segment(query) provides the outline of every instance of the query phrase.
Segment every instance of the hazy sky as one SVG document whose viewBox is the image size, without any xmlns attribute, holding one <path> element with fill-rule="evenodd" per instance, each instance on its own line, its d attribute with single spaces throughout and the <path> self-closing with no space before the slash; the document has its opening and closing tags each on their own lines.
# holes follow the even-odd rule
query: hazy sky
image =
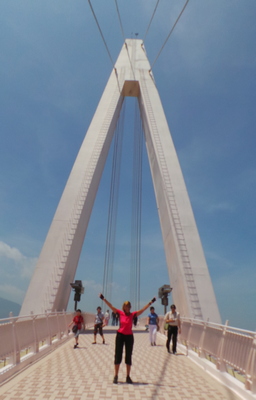
<svg viewBox="0 0 256 400">
<path fill-rule="evenodd" d="M 256 133 L 256 53 L 256 0 L 191 0 L 154 66 L 153 72 L 182 168 L 198 227 L 223 322 L 228 319 L 231 325 L 252 330 L 256 330 L 256 189 Z M 1 0 L 0 5 L 0 189 L 0 297 L 21 303 L 64 187 L 81 144 L 112 69 L 112 65 L 87 0 L 51 0 L 25 1 Z M 99 302 L 97 296 L 102 287 L 109 188 L 110 165 L 108 161 L 94 207 L 76 277 L 83 280 L 85 291 L 80 306 L 83 310 L 94 311 Z M 142 234 L 141 303 L 148 301 L 168 279 L 161 235 L 147 160 L 144 151 Z M 120 203 L 115 268 L 113 278 L 113 303 L 119 307 L 124 299 L 129 298 L 130 233 L 129 220 L 121 216 L 128 212 L 130 195 L 129 154 L 127 149 L 122 166 Z M 161 0 L 145 41 L 148 58 L 152 65 L 185 2 L 178 0 Z M 151 0 L 118 0 L 125 37 L 143 38 L 157 1 Z M 116 60 L 124 41 L 120 27 L 114 0 L 91 0 L 93 6 L 112 58 Z M 129 113 L 133 106 L 132 101 L 127 100 L 125 147 L 129 149 L 131 127 Z M 159 300 L 156 306 L 157 312 L 164 313 Z M 121 199 L 127 200 L 122 207 Z"/>
</svg>

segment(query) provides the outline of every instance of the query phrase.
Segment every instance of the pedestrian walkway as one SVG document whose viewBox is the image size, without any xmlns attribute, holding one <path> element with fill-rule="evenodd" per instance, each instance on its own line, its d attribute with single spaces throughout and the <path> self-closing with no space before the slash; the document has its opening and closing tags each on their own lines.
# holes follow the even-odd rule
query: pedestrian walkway
<svg viewBox="0 0 256 400">
<path fill-rule="evenodd" d="M 121 400 L 136 399 L 140 400 L 147 399 L 168 400 L 172 399 L 193 400 L 242 400 L 201 369 L 182 353 L 176 355 L 168 354 L 165 345 L 165 339 L 163 335 L 157 335 L 157 346 L 150 346 L 148 333 L 137 328 L 134 332 L 135 339 L 131 377 L 134 383 L 133 385 L 125 383 L 126 377 L 126 370 L 124 362 L 120 368 L 118 385 L 113 384 L 113 367 L 115 336 L 115 328 L 107 327 L 104 332 L 106 342 L 104 346 L 99 335 L 97 337 L 97 345 L 92 345 L 94 332 L 88 331 L 79 337 L 79 345 L 78 349 L 73 348 L 74 343 L 73 338 L 39 361 L 35 363 L 0 387 L 0 400 L 66 400 L 104 399 Z"/>
</svg>

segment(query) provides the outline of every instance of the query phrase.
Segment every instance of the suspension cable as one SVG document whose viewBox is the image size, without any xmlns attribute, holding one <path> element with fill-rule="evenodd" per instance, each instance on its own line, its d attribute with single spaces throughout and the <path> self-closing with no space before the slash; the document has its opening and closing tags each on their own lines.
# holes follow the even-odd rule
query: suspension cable
<svg viewBox="0 0 256 400">
<path fill-rule="evenodd" d="M 115 133 L 112 163 L 111 182 L 110 187 L 109 204 L 108 217 L 107 230 L 105 252 L 104 266 L 103 283 L 103 292 L 106 296 L 111 302 L 112 292 L 113 268 L 114 262 L 115 244 L 116 230 L 116 226 L 118 207 L 119 184 L 120 182 L 120 169 L 122 152 L 122 148 L 124 128 L 125 102 L 124 102 Z"/>
<path fill-rule="evenodd" d="M 127 44 L 125 41 L 125 36 L 122 22 L 121 17 L 119 10 L 119 9 L 118 5 L 117 0 L 115 0 L 116 8 L 118 16 L 120 26 L 123 37 L 123 38 L 129 61 L 133 75 L 134 81 L 135 79 L 135 75 L 132 63 L 129 52 Z"/>
<path fill-rule="evenodd" d="M 143 44 L 145 40 L 149 30 L 155 14 L 159 3 L 161 1 L 159 0 L 158 0 L 154 10 L 150 21 L 147 29 L 143 39 Z"/>
<path fill-rule="evenodd" d="M 105 46 L 110 59 L 113 67 L 115 70 L 115 65 L 112 58 L 109 50 L 105 39 L 103 33 L 101 29 L 95 13 L 90 0 L 88 0 L 89 4 L 95 20 L 101 35 L 103 41 Z"/>
<path fill-rule="evenodd" d="M 132 217 L 131 240 L 131 254 L 130 277 L 130 287 L 131 299 L 135 309 L 140 309 L 140 275 L 141 253 L 141 215 L 142 193 L 142 161 L 143 139 L 142 126 L 137 101 L 135 104 L 134 135 L 133 154 L 133 173 L 132 196 Z"/>
<path fill-rule="evenodd" d="M 153 67 L 155 64 L 160 55 L 168 40 L 175 28 L 181 16 L 185 10 L 186 7 L 189 1 L 190 0 L 186 0 L 186 2 L 181 11 L 172 28 L 166 39 L 159 52 L 151 67 L 151 68 L 150 72 L 153 68 Z"/>
<path fill-rule="evenodd" d="M 127 43 L 125 41 L 125 46 L 127 53 L 128 57 L 132 72 L 134 80 L 135 80 L 135 75 L 132 63 L 129 52 Z"/>
<path fill-rule="evenodd" d="M 122 23 L 120 14 L 117 2 L 117 0 L 115 0 L 116 7 L 119 21 L 121 30 L 122 32 L 123 38 L 125 42 L 125 38 L 124 31 Z"/>
</svg>

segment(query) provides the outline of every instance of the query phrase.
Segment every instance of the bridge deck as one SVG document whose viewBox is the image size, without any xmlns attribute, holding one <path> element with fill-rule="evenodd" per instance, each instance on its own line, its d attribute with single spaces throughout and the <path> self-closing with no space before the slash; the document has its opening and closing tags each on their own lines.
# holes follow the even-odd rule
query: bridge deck
<svg viewBox="0 0 256 400">
<path fill-rule="evenodd" d="M 193 363 L 190 359 L 180 352 L 176 355 L 168 354 L 165 347 L 165 340 L 163 335 L 157 335 L 157 346 L 152 347 L 149 343 L 148 333 L 137 328 L 134 332 L 135 338 L 131 376 L 134 382 L 133 386 L 125 383 L 126 371 L 124 362 L 120 368 L 118 385 L 113 384 L 113 365 L 115 333 L 112 327 L 105 328 L 105 336 L 106 344 L 102 346 L 101 337 L 97 337 L 98 343 L 92 346 L 93 336 L 92 331 L 88 331 L 79 337 L 79 348 L 73 349 L 73 339 L 68 341 L 53 352 L 34 364 L 0 387 L 0 400 L 37 400 L 46 399 L 50 400 L 57 399 L 63 400 L 106 399 L 118 400 L 129 399 L 152 399 L 163 400 L 176 399 L 203 400 L 207 399 L 226 400 L 238 400 L 238 397 Z"/>
</svg>

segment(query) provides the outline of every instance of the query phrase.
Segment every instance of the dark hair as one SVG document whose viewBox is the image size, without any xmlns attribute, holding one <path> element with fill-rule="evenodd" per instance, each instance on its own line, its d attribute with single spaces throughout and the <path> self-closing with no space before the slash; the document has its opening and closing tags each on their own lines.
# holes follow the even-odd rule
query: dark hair
<svg viewBox="0 0 256 400">
<path fill-rule="evenodd" d="M 169 307 L 171 308 L 175 308 L 176 310 L 176 306 L 173 304 Z"/>
<path fill-rule="evenodd" d="M 101 307 L 99 306 L 98 305 L 97 310 L 100 309 L 101 311 Z"/>
<path fill-rule="evenodd" d="M 152 306 L 151 305 L 150 310 L 154 310 L 154 307 Z"/>
<path fill-rule="evenodd" d="M 81 309 L 77 309 L 76 312 L 80 312 L 81 314 Z"/>
</svg>

